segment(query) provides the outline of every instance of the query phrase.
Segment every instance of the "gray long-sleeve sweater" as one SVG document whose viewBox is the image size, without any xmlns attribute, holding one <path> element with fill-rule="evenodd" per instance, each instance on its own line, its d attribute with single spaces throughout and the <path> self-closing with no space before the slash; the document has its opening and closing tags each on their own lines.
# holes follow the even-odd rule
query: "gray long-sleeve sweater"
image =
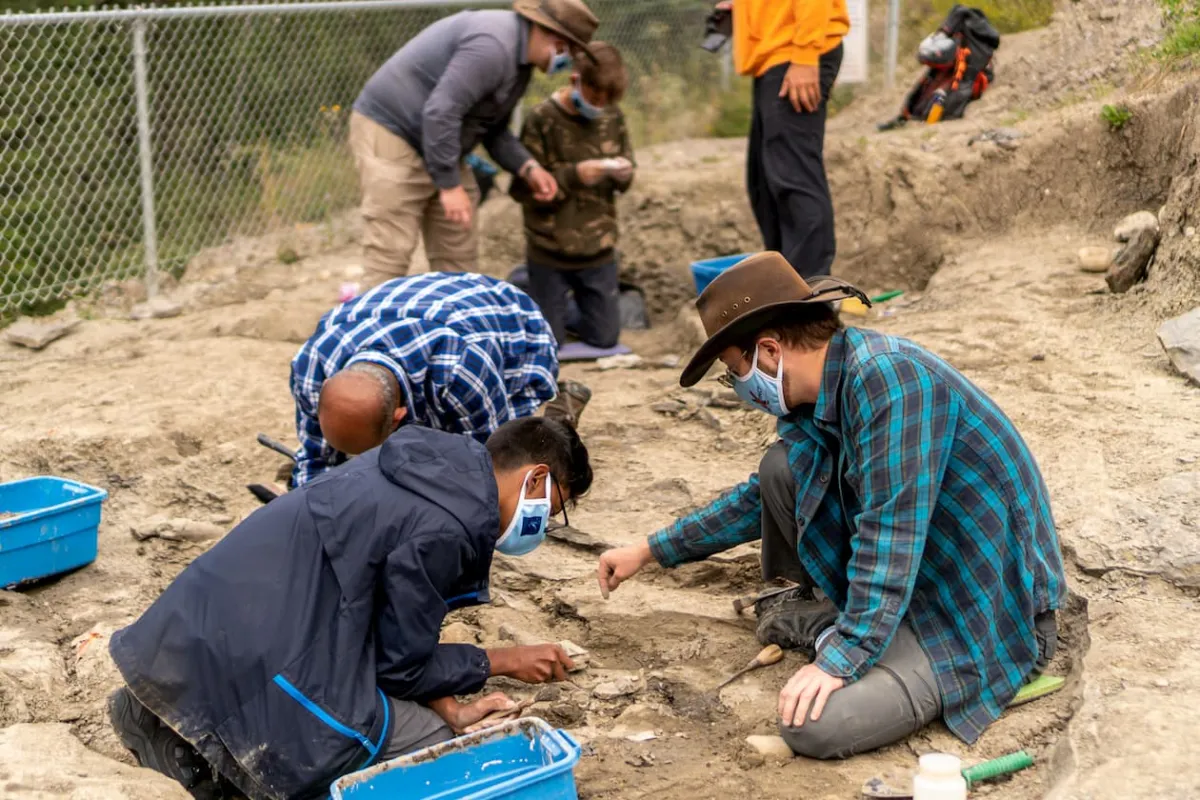
<svg viewBox="0 0 1200 800">
<path fill-rule="evenodd" d="M 450 189 L 460 184 L 459 164 L 481 142 L 499 166 L 514 174 L 531 156 L 509 130 L 510 116 L 527 88 L 533 67 L 527 62 L 528 23 L 510 10 L 463 11 L 433 23 L 404 45 L 369 80 L 354 104 L 354 109 L 401 137 L 420 153 L 436 186 Z"/>
</svg>

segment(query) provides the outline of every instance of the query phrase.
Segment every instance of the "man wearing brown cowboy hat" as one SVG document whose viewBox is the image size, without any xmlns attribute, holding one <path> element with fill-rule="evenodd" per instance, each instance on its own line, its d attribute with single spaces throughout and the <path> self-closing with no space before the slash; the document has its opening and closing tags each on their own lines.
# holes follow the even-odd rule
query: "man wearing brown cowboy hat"
<svg viewBox="0 0 1200 800">
<path fill-rule="evenodd" d="M 681 385 L 694 385 L 718 359 L 728 368 L 722 379 L 752 406 L 778 417 L 779 441 L 766 451 L 757 475 L 639 544 L 605 552 L 597 572 L 604 595 L 654 560 L 664 567 L 690 562 L 759 538 L 764 579 L 793 580 L 797 588 L 757 603 L 759 641 L 799 649 L 813 660 L 792 676 L 777 701 L 781 735 L 796 753 L 815 758 L 845 757 L 897 741 L 941 716 L 954 734 L 972 744 L 999 715 L 1026 680 L 1051 660 L 1057 638 L 1054 615 L 1065 594 L 1065 578 L 1046 487 L 1031 454 L 1008 418 L 985 394 L 951 366 L 913 342 L 865 329 L 843 329 L 831 302 L 865 295 L 846 282 L 822 276 L 805 283 L 778 252 L 752 256 L 714 280 L 696 302 L 708 337 L 683 372 Z"/>
<path fill-rule="evenodd" d="M 550 200 L 558 193 L 554 177 L 542 168 L 509 130 L 510 117 L 527 88 L 534 68 L 549 74 L 567 71 L 574 55 L 585 54 L 599 21 L 581 0 L 516 0 L 512 10 L 463 11 L 435 22 L 410 40 L 375 73 L 356 100 L 350 122 L 350 142 L 360 176 L 364 224 L 364 264 L 369 287 L 407 273 L 419 238 L 423 238 L 431 271 L 475 271 L 478 246 L 473 220 L 480 190 L 464 159 L 481 143 L 498 165 L 526 182 L 537 199 Z"/>
</svg>

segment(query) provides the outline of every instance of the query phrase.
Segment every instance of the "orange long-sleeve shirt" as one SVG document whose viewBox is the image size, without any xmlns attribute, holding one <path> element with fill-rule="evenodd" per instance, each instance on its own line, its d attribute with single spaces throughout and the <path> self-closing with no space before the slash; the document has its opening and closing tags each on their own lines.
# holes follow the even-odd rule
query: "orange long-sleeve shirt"
<svg viewBox="0 0 1200 800">
<path fill-rule="evenodd" d="M 772 67 L 789 62 L 807 65 L 817 65 L 820 56 L 836 47 L 849 30 L 850 23 L 845 0 L 733 0 L 733 33 L 735 66 L 742 75 L 760 76 Z"/>
</svg>

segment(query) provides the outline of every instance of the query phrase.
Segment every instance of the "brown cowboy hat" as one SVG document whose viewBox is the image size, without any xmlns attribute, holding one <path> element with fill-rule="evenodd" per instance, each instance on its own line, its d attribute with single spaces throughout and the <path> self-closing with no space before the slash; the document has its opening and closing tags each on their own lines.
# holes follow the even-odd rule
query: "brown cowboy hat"
<svg viewBox="0 0 1200 800">
<path fill-rule="evenodd" d="M 679 382 L 684 387 L 693 386 L 704 376 L 722 351 L 756 333 L 772 321 L 778 321 L 779 312 L 816 303 L 826 303 L 856 297 L 869 307 L 870 301 L 862 291 L 847 282 L 828 276 L 814 277 L 811 284 L 800 277 L 779 252 L 767 251 L 750 256 L 717 276 L 695 301 L 708 338 L 700 347 L 684 369 Z"/>
<path fill-rule="evenodd" d="M 516 13 L 528 20 L 563 37 L 591 57 L 588 46 L 599 24 L 599 20 L 581 0 L 515 0 L 513 8 Z"/>
</svg>

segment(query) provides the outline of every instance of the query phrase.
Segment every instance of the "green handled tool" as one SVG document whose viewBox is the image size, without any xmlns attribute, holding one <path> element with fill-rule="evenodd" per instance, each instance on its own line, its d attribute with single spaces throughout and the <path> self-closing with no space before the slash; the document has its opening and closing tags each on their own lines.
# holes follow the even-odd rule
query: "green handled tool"
<svg viewBox="0 0 1200 800">
<path fill-rule="evenodd" d="M 995 759 L 962 769 L 962 774 L 969 788 L 981 782 L 1009 775 L 1030 767 L 1034 765 L 1034 760 L 1024 749 Z M 863 784 L 861 796 L 867 800 L 912 800 L 912 772 L 900 775 L 888 775 L 871 778 Z"/>
</svg>

